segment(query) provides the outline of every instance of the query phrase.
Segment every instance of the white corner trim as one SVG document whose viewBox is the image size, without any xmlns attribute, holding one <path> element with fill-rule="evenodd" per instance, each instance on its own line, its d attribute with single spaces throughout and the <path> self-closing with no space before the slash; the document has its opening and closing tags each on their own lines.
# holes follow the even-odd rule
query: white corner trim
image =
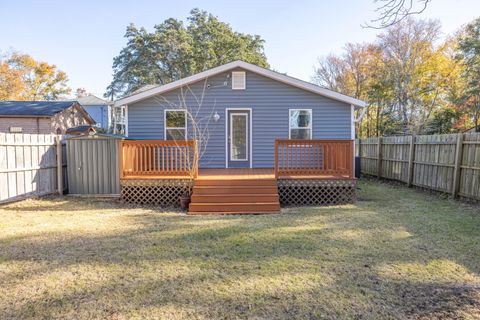
<svg viewBox="0 0 480 320">
<path fill-rule="evenodd" d="M 129 133 L 129 118 L 128 109 L 128 105 L 125 105 L 125 117 L 124 121 L 125 125 L 125 136 L 128 137 Z"/>
<path fill-rule="evenodd" d="M 235 61 L 196 74 L 161 86 L 122 98 L 114 102 L 115 106 L 137 102 L 159 94 L 173 90 L 224 72 L 237 68 L 241 68 L 247 71 L 253 72 L 280 82 L 333 99 L 339 101 L 354 105 L 358 107 L 366 107 L 366 102 L 342 94 L 316 85 L 308 82 L 304 81 L 267 69 L 242 61 Z"/>
<path fill-rule="evenodd" d="M 354 114 L 354 108 L 355 108 L 353 104 L 351 106 L 351 139 L 354 140 L 355 138 L 355 123 L 356 125 Z"/>
</svg>

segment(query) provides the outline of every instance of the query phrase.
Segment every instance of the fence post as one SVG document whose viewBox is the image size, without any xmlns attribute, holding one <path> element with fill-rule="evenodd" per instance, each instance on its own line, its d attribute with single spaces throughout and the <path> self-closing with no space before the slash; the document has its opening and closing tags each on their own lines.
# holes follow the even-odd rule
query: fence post
<svg viewBox="0 0 480 320">
<path fill-rule="evenodd" d="M 456 149 L 454 170 L 453 179 L 452 191 L 451 192 L 454 199 L 457 195 L 459 190 L 460 181 L 461 163 L 462 165 L 463 145 L 464 135 L 463 133 L 459 133 L 457 139 Z"/>
<path fill-rule="evenodd" d="M 382 169 L 382 158 L 381 145 L 382 137 L 379 136 L 377 142 L 377 177 L 379 178 L 381 177 Z"/>
<path fill-rule="evenodd" d="M 415 135 L 412 135 L 411 138 L 409 151 L 408 170 L 408 177 L 407 186 L 410 187 L 412 186 L 413 182 L 413 173 L 414 165 L 415 145 Z"/>
<path fill-rule="evenodd" d="M 56 139 L 56 156 L 57 176 L 57 191 L 59 195 L 63 195 L 63 170 L 62 151 L 62 147 L 61 136 L 57 135 L 55 139 Z"/>
</svg>

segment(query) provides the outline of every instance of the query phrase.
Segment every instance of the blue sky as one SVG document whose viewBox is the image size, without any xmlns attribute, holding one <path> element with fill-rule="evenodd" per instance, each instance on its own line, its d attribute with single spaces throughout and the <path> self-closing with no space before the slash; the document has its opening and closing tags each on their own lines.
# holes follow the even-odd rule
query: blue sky
<svg viewBox="0 0 480 320">
<path fill-rule="evenodd" d="M 345 43 L 370 41 L 375 40 L 376 30 L 362 28 L 361 24 L 375 17 L 373 0 L 260 1 L 141 1 L 90 1 L 27 1 L 17 0 L 2 2 L 0 13 L 0 51 L 13 49 L 30 54 L 36 59 L 55 64 L 69 75 L 69 86 L 73 89 L 84 87 L 90 92 L 101 96 L 111 80 L 112 60 L 125 44 L 124 34 L 126 26 L 132 22 L 138 26 L 143 26 L 150 30 L 157 24 L 170 17 L 184 20 L 192 8 L 197 7 L 212 13 L 231 25 L 235 31 L 260 35 L 266 40 L 265 49 L 267 57 L 272 68 L 307 81 L 311 78 L 317 57 L 340 52 Z M 440 19 L 445 34 L 451 33 L 480 14 L 480 0 L 433 0 L 421 18 Z"/>
</svg>

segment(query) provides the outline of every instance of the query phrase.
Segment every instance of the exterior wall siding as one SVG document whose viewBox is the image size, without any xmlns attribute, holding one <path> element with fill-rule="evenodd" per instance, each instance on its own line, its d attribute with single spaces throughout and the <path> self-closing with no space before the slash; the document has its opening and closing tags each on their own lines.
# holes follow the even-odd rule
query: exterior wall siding
<svg viewBox="0 0 480 320">
<path fill-rule="evenodd" d="M 191 85 L 187 88 L 179 89 L 135 103 L 128 105 L 128 137 L 132 139 L 164 139 L 164 109 L 180 109 L 186 105 L 191 114 L 194 114 L 201 127 L 208 125 L 208 142 L 200 160 L 200 167 L 211 168 L 225 168 L 226 140 L 225 136 L 226 116 L 226 108 L 252 108 L 253 168 L 268 168 L 274 166 L 274 139 L 279 138 L 289 138 L 289 109 L 312 109 L 313 116 L 312 129 L 314 139 L 351 139 L 351 105 L 331 99 L 246 71 L 246 90 L 231 90 L 231 72 L 223 73 Z M 216 111 L 220 116 L 219 122 L 214 122 L 212 116 Z M 192 138 L 192 128 L 189 122 L 189 138 Z"/>
<path fill-rule="evenodd" d="M 82 106 L 87 113 L 93 118 L 95 122 L 100 124 L 101 128 L 108 129 L 108 106 L 106 105 L 82 105 Z"/>
<path fill-rule="evenodd" d="M 50 125 L 50 118 L 37 118 L 15 117 L 5 117 L 0 119 L 0 133 L 10 133 L 10 127 L 22 127 L 22 133 L 31 134 L 48 134 L 52 133 Z"/>
</svg>

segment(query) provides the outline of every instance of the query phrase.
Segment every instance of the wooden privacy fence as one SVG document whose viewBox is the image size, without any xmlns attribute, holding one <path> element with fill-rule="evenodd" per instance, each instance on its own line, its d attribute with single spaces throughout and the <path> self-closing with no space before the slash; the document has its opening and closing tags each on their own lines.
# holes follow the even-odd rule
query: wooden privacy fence
<svg viewBox="0 0 480 320">
<path fill-rule="evenodd" d="M 0 203 L 4 203 L 34 196 L 46 195 L 57 192 L 62 193 L 66 184 L 66 165 L 65 146 L 61 141 L 61 136 L 49 134 L 20 134 L 0 133 Z"/>
<path fill-rule="evenodd" d="M 327 175 L 336 177 L 353 178 L 354 173 L 353 166 L 353 160 L 354 144 L 353 140 L 303 140 L 277 139 L 275 142 L 275 177 L 290 176 L 302 176 Z"/>
<path fill-rule="evenodd" d="M 451 193 L 454 197 L 458 195 L 467 198 L 480 200 L 480 134 L 476 133 L 456 134 L 409 136 L 379 137 L 357 140 L 357 154 L 361 159 L 361 173 L 404 182 L 409 186 L 416 186 L 443 192 Z"/>
<path fill-rule="evenodd" d="M 120 166 L 121 178 L 136 178 L 148 176 L 164 177 L 179 176 L 192 176 L 193 178 L 197 176 L 198 167 L 197 143 L 193 140 L 183 140 L 179 141 L 167 140 L 125 140 L 121 142 L 121 153 Z"/>
</svg>

